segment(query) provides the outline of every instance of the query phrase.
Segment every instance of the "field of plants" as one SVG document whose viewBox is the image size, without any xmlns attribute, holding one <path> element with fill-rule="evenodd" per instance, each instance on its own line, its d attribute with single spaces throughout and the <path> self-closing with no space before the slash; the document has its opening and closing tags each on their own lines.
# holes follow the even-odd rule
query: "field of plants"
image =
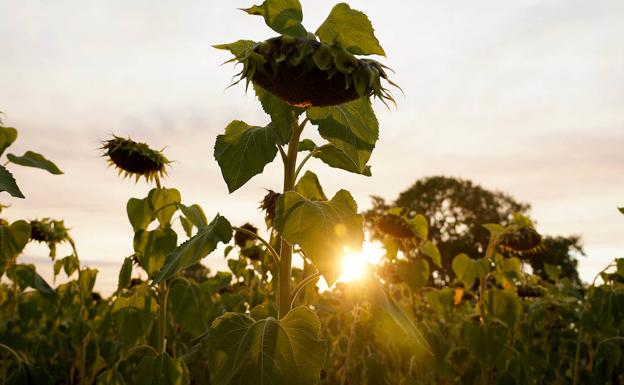
<svg viewBox="0 0 624 385">
<path fill-rule="evenodd" d="M 102 141 L 101 155 L 121 177 L 118 183 L 141 183 L 146 193 L 127 200 L 128 240 L 135 252 L 123 260 L 115 293 L 105 298 L 93 290 L 99 272 L 81 265 L 79 249 L 61 218 L 22 219 L 10 223 L 2 218 L 9 205 L 0 206 L 0 374 L 3 384 L 414 385 L 430 384 L 624 384 L 624 259 L 615 259 L 589 284 L 580 282 L 571 253 L 580 250 L 576 239 L 542 237 L 523 207 L 505 195 L 488 193 L 469 183 L 441 177 L 421 181 L 390 204 L 377 197 L 372 209 L 361 213 L 349 190 L 327 192 L 306 161 L 318 158 L 324 165 L 363 176 L 370 175 L 369 159 L 381 133 L 371 99 L 393 106 L 392 91 L 400 92 L 390 69 L 368 55 L 386 56 L 366 15 L 344 3 L 336 5 L 314 33 L 303 28 L 299 0 L 269 0 L 242 11 L 260 17 L 280 36 L 261 42 L 242 40 L 217 46 L 241 69 L 236 80 L 253 92 L 271 121 L 265 127 L 234 119 L 214 141 L 214 156 L 230 193 L 239 189 L 274 161 L 283 164 L 283 186 L 271 186 L 258 200 L 265 217 L 266 231 L 248 223 L 236 225 L 210 208 L 185 201 L 181 191 L 167 184 L 166 176 L 177 171 L 164 152 L 120 135 Z M 0 189 L 3 202 L 28 197 L 10 173 L 13 166 L 35 167 L 52 174 L 63 173 L 55 163 L 33 150 L 20 156 L 8 152 L 19 131 L 0 120 Z M 384 245 L 383 260 L 366 266 L 357 279 L 342 281 L 344 251 L 358 251 L 367 237 Z M 19 261 L 30 241 L 47 245 L 55 274 L 69 277 L 67 282 L 53 287 L 39 275 L 33 265 Z M 213 272 L 201 263 L 203 258 L 224 247 L 229 270 Z M 460 211 L 459 207 L 495 207 L 496 211 Z M 57 255 L 58 245 L 70 246 L 71 255 Z M 438 199 L 431 191 L 447 192 Z M 329 288 L 318 288 L 321 277 Z"/>
</svg>

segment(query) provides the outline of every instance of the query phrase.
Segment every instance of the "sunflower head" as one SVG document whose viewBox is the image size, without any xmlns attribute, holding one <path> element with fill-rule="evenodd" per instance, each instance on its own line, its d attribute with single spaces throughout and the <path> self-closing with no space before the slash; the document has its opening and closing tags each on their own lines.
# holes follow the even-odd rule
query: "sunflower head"
<svg viewBox="0 0 624 385">
<path fill-rule="evenodd" d="M 381 216 L 377 219 L 376 224 L 377 228 L 383 233 L 391 236 L 395 238 L 415 238 L 415 235 L 410 225 L 404 216 L 399 215 L 392 213 L 388 213 Z"/>
<path fill-rule="evenodd" d="M 377 97 L 384 102 L 388 101 L 395 102 L 391 94 L 381 83 L 382 79 L 389 84 L 397 86 L 388 77 L 383 64 L 371 59 L 359 58 L 338 45 L 319 42 L 313 35 L 303 38 L 288 36 L 280 36 L 258 43 L 250 42 L 248 46 L 234 49 L 232 44 L 214 46 L 220 49 L 227 49 L 236 55 L 232 61 L 237 61 L 243 65 L 239 81 L 245 79 L 246 83 L 254 83 L 293 106 L 305 108 L 312 106 L 324 107 L 345 103 L 361 97 Z"/>
<path fill-rule="evenodd" d="M 532 227 L 522 227 L 506 234 L 501 239 L 499 245 L 503 249 L 507 251 L 519 253 L 527 253 L 529 254 L 537 252 L 542 248 L 542 236 Z"/>
<path fill-rule="evenodd" d="M 108 158 L 109 165 L 116 167 L 120 175 L 123 172 L 125 177 L 129 177 L 134 176 L 138 182 L 139 177 L 144 177 L 148 182 L 166 175 L 166 167 L 170 162 L 160 151 L 152 149 L 146 143 L 139 143 L 132 140 L 114 136 L 111 140 L 104 141 L 102 146 L 103 156 Z"/>
<path fill-rule="evenodd" d="M 34 220 L 30 221 L 31 229 L 31 240 L 40 242 L 53 243 L 59 243 L 68 240 L 68 230 L 64 225 L 64 221 L 53 220 L 49 218 L 44 218 L 42 219 Z"/>
</svg>

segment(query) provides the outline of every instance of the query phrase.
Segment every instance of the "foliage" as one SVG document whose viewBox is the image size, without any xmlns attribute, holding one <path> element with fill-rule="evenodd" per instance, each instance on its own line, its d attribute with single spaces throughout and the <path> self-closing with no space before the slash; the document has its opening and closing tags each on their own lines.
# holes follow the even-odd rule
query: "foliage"
<svg viewBox="0 0 624 385">
<path fill-rule="evenodd" d="M 379 197 L 373 197 L 373 207 L 365 213 L 367 227 L 372 233 L 373 239 L 384 240 L 384 234 L 378 230 L 377 220 L 391 207 L 402 207 L 407 209 L 407 216 L 423 215 L 429 219 L 429 235 L 444 257 L 441 268 L 437 269 L 442 282 L 449 282 L 455 275 L 451 266 L 451 257 L 461 253 L 477 256 L 484 253 L 490 235 L 483 225 L 489 223 L 505 225 L 512 221 L 515 213 L 520 213 L 527 216 L 531 206 L 517 201 L 509 195 L 498 191 L 490 191 L 467 180 L 441 176 L 422 178 L 415 182 L 411 187 L 399 194 L 398 198 L 391 204 Z M 543 270 L 543 263 L 562 266 L 565 276 L 580 284 L 577 270 L 577 255 L 584 255 L 579 236 L 544 236 L 540 246 L 524 252 L 507 251 L 508 256 L 516 256 L 529 263 L 536 273 L 545 278 L 547 277 Z M 409 247 L 404 247 L 402 251 L 408 251 Z"/>
<path fill-rule="evenodd" d="M 303 168 L 311 157 L 317 157 L 331 167 L 370 176 L 369 159 L 380 132 L 367 91 L 342 104 L 293 106 L 251 76 L 255 92 L 271 122 L 262 128 L 235 119 L 216 140 L 214 154 L 230 193 L 240 188 L 280 154 L 283 165 L 283 191 L 269 191 L 260 205 L 266 214 L 266 233 L 249 224 L 238 227 L 219 214 L 207 215 L 198 204 L 184 204 L 179 190 L 161 185 L 166 158 L 148 146 L 116 137 L 104 143 L 107 157 L 122 170 L 156 185 L 142 197 L 129 198 L 126 207 L 133 253 L 122 260 L 117 289 L 108 299 L 93 291 L 98 271 L 81 265 L 77 249 L 63 221 L 51 219 L 0 221 L 0 279 L 0 324 L 0 379 L 7 384 L 67 383 L 72 384 L 330 384 L 581 384 L 624 383 L 624 259 L 616 259 L 587 287 L 573 281 L 568 266 L 556 263 L 578 242 L 554 239 L 560 254 L 530 254 L 536 267 L 533 275 L 524 270 L 520 257 L 543 239 L 530 219 L 521 213 L 529 208 L 502 194 L 489 192 L 464 181 L 436 177 L 417 184 L 396 200 L 402 207 L 388 207 L 378 198 L 369 226 L 383 242 L 387 252 L 381 265 L 369 267 L 360 282 L 336 282 L 344 249 L 358 250 L 364 239 L 364 219 L 349 191 L 340 190 L 329 200 L 316 174 Z M 315 34 L 322 43 L 342 54 L 332 58 L 337 69 L 354 55 L 384 53 L 365 14 L 339 3 Z M 244 11 L 259 16 L 286 41 L 309 36 L 302 24 L 303 14 L 298 0 L 267 0 Z M 53 288 L 30 265 L 18 262 L 28 242 L 43 242 L 48 245 L 56 276 L 64 271 L 69 280 Z M 211 272 L 199 262 L 222 245 L 229 271 Z M 18 164 L 56 170 L 49 161 L 27 152 L 23 157 L 9 156 Z M 241 41 L 223 46 L 239 59 L 256 53 L 253 42 Z M 0 168 L 0 187 L 16 196 L 22 195 L 7 169 Z M 0 126 L 0 154 L 16 139 L 16 130 Z M 318 146 L 302 133 L 310 122 L 326 142 Z M 322 292 L 315 284 L 322 276 L 332 287 Z M 435 283 L 435 271 L 449 273 Z M 68 245 L 71 254 L 55 258 Z"/>
</svg>

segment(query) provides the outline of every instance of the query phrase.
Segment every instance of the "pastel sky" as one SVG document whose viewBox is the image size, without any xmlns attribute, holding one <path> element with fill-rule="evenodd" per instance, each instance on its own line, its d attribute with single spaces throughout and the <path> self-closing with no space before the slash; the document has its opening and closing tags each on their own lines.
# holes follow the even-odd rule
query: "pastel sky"
<svg viewBox="0 0 624 385">
<path fill-rule="evenodd" d="M 586 281 L 615 257 L 624 255 L 624 218 L 615 208 L 624 204 L 624 22 L 624 2 L 619 0 L 413 1 L 353 1 L 350 6 L 368 13 L 388 57 L 379 59 L 397 71 L 392 77 L 406 93 L 397 93 L 398 108 L 389 110 L 376 104 L 382 134 L 371 161 L 373 176 L 368 178 L 310 163 L 331 195 L 340 188 L 351 189 L 361 209 L 369 207 L 371 194 L 393 199 L 418 178 L 440 174 L 470 179 L 489 189 L 502 190 L 530 204 L 540 232 L 555 235 L 582 234 L 587 256 L 580 261 L 580 273 Z M 21 130 L 12 151 L 18 153 L 31 149 L 46 155 L 66 172 L 58 178 L 34 169 L 11 167 L 27 199 L 18 200 L 1 193 L 0 200 L 13 206 L 4 213 L 10 219 L 44 217 L 64 218 L 77 241 L 82 259 L 92 264 L 118 264 L 132 252 L 132 232 L 124 211 L 127 198 L 144 196 L 149 188 L 145 183 L 120 180 L 99 155 L 99 141 L 114 133 L 150 143 L 175 162 L 164 185 L 181 189 L 184 202 L 201 204 L 210 218 L 219 212 L 236 224 L 250 221 L 262 225 L 262 215 L 256 210 L 265 188 L 279 189 L 281 170 L 277 161 L 237 192 L 229 196 L 212 153 L 215 138 L 233 118 L 260 125 L 268 122 L 253 94 L 238 86 L 225 90 L 236 71 L 231 65 L 219 66 L 228 56 L 210 45 L 242 39 L 260 40 L 274 36 L 261 19 L 235 10 L 252 5 L 247 1 L 164 1 L 132 0 L 84 1 L 0 0 L 0 107 L 6 123 Z M 324 0 L 303 0 L 305 26 L 314 31 L 335 3 Z M 47 255 L 44 248 L 30 246 L 26 253 L 34 259 Z M 219 252 L 206 260 L 210 266 L 224 266 Z"/>
</svg>

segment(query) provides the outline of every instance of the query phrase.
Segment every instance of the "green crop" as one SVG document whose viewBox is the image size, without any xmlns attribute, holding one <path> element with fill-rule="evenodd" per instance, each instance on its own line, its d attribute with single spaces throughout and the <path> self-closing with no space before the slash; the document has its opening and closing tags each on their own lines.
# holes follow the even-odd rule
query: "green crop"
<svg viewBox="0 0 624 385">
<path fill-rule="evenodd" d="M 431 218 L 400 207 L 383 208 L 372 221 L 386 252 L 379 264 L 368 266 L 357 281 L 341 282 L 343 253 L 361 250 L 365 237 L 364 218 L 349 190 L 326 192 L 307 162 L 313 157 L 338 171 L 371 176 L 370 159 L 380 134 L 371 99 L 393 100 L 381 83 L 387 81 L 385 66 L 363 55 L 386 56 L 365 14 L 338 3 L 314 34 L 305 29 L 299 0 L 267 0 L 243 11 L 261 17 L 279 36 L 260 43 L 243 40 L 217 47 L 229 50 L 244 67 L 240 75 L 255 93 L 270 122 L 264 126 L 233 120 L 216 139 L 213 153 L 229 192 L 237 191 L 274 161 L 281 162 L 281 186 L 267 186 L 267 194 L 257 199 L 265 217 L 266 230 L 247 223 L 237 227 L 213 209 L 183 202 L 181 191 L 161 181 L 170 163 L 163 153 L 144 144 L 116 136 L 103 143 L 104 156 L 120 171 L 150 185 L 141 196 L 130 198 L 125 206 L 132 255 L 119 257 L 122 263 L 115 292 L 106 299 L 93 290 L 98 271 L 82 265 L 70 231 L 63 221 L 48 218 L 12 221 L 0 218 L 0 365 L 0 379 L 6 384 L 197 384 L 216 385 L 549 384 L 624 384 L 624 259 L 616 259 L 587 286 L 561 276 L 561 267 L 544 264 L 545 277 L 527 272 L 518 256 L 541 248 L 542 237 L 530 219 L 518 214 L 505 225 L 486 223 L 487 245 L 471 254 L 443 255 L 432 235 Z M 48 245 L 55 278 L 64 271 L 67 281 L 52 288 L 31 265 L 19 262 L 29 241 Z M 7 155 L 8 163 L 41 168 L 53 174 L 62 173 L 55 164 L 30 150 L 22 156 Z M 0 191 L 24 198 L 9 171 L 0 166 Z M 222 248 L 228 270 L 212 272 L 200 262 Z M 0 155 L 16 140 L 17 130 L 0 124 Z M 442 265 L 451 267 L 454 277 L 441 277 L 435 273 Z M 317 284 L 322 279 L 332 288 L 322 291 Z M 208 188 L 214 183 L 196 179 Z"/>
</svg>

